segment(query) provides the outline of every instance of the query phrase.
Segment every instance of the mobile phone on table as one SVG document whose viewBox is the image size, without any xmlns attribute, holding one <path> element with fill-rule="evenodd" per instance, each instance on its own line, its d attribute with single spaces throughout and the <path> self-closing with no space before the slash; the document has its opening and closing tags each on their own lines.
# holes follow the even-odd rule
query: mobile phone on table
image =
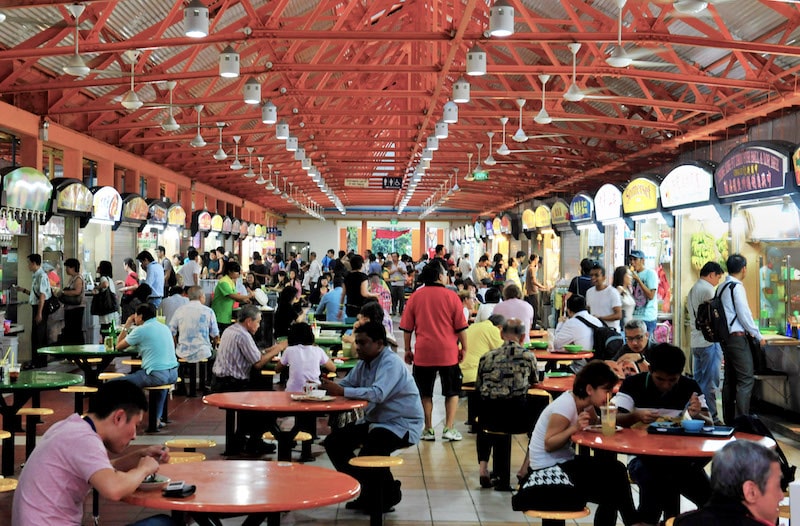
<svg viewBox="0 0 800 526">
<path fill-rule="evenodd" d="M 164 490 L 165 492 L 169 492 L 180 491 L 184 488 L 184 481 L 172 481 L 167 484 L 167 485 Z"/>
<path fill-rule="evenodd" d="M 188 497 L 194 494 L 196 489 L 196 485 L 188 485 L 181 481 L 175 481 L 168 484 L 163 491 L 163 496 L 170 498 L 183 498 Z"/>
</svg>

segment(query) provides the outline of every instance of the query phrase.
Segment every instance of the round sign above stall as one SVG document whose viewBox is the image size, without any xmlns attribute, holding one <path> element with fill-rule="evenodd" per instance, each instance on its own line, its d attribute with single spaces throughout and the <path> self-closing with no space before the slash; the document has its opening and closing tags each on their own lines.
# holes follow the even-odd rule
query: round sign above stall
<svg viewBox="0 0 800 526">
<path fill-rule="evenodd" d="M 501 226 L 500 227 L 501 232 L 505 234 L 509 234 L 512 232 L 511 221 L 511 216 L 507 214 L 503 214 L 500 219 Z"/>
<path fill-rule="evenodd" d="M 534 226 L 537 228 L 546 228 L 551 226 L 551 212 L 550 208 L 544 205 L 542 205 L 536 208 L 535 213 Z"/>
<path fill-rule="evenodd" d="M 224 219 L 220 214 L 214 214 L 211 219 L 211 231 L 217 232 L 221 232 L 222 230 Z"/>
<path fill-rule="evenodd" d="M 112 187 L 105 187 L 98 188 L 94 191 L 92 219 L 101 221 L 116 222 L 120 220 L 122 212 L 122 199 L 119 193 Z"/>
<path fill-rule="evenodd" d="M 473 234 L 475 238 L 475 239 L 480 240 L 483 236 L 481 235 L 482 231 L 482 222 L 478 221 L 474 223 L 473 228 Z"/>
<path fill-rule="evenodd" d="M 235 219 L 232 224 L 231 229 L 231 234 L 234 238 L 238 238 L 240 236 L 241 226 L 241 222 L 239 219 Z"/>
<path fill-rule="evenodd" d="M 250 223 L 247 230 L 247 235 L 251 237 L 255 237 L 256 235 L 256 227 L 257 225 L 253 223 Z"/>
<path fill-rule="evenodd" d="M 132 222 L 141 222 L 147 220 L 149 207 L 145 199 L 137 195 L 130 195 L 125 198 L 122 213 L 122 219 Z"/>
<path fill-rule="evenodd" d="M 657 210 L 659 194 L 657 183 L 649 178 L 640 177 L 631 181 L 626 187 L 622 194 L 622 200 L 623 212 L 626 214 L 631 214 L 647 212 Z"/>
<path fill-rule="evenodd" d="M 605 184 L 599 188 L 594 197 L 595 215 L 595 219 L 600 222 L 606 221 L 610 221 L 621 218 L 622 208 L 622 193 L 619 188 L 612 184 Z"/>
<path fill-rule="evenodd" d="M 186 213 L 182 206 L 178 204 L 174 204 L 168 209 L 167 216 L 167 225 L 169 226 L 181 228 L 185 227 L 186 223 Z"/>
<path fill-rule="evenodd" d="M 522 214 L 521 221 L 522 229 L 527 231 L 535 228 L 535 212 L 529 209 L 525 209 Z"/>
<path fill-rule="evenodd" d="M 492 230 L 495 235 L 503 233 L 501 221 L 499 217 L 495 217 L 492 221 Z"/>
<path fill-rule="evenodd" d="M 245 239 L 248 235 L 248 224 L 245 220 L 240 223 L 239 234 L 240 239 Z"/>
<path fill-rule="evenodd" d="M 713 181 L 713 175 L 711 171 L 695 164 L 681 164 L 670 171 L 660 185 L 660 193 L 662 206 L 668 208 L 699 203 L 706 204 L 710 198 Z"/>
<path fill-rule="evenodd" d="M 593 199 L 584 193 L 579 193 L 574 196 L 570 204 L 569 215 L 570 213 L 570 219 L 573 223 L 592 221 L 594 209 Z"/>
<path fill-rule="evenodd" d="M 565 201 L 559 199 L 554 202 L 551 208 L 551 221 L 553 225 L 563 225 L 569 223 L 569 210 L 568 206 Z"/>
<path fill-rule="evenodd" d="M 486 220 L 484 224 L 484 235 L 487 237 L 493 237 L 494 233 L 493 228 L 493 221 L 491 220 Z"/>
</svg>

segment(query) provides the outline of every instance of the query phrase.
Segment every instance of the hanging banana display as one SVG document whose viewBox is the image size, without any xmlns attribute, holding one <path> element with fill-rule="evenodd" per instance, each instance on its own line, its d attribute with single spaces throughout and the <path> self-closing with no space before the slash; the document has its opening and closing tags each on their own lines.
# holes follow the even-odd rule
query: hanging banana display
<svg viewBox="0 0 800 526">
<path fill-rule="evenodd" d="M 691 263 L 693 268 L 699 272 L 706 263 L 710 261 L 717 261 L 722 267 L 724 271 L 726 268 L 726 263 L 729 253 L 728 242 L 725 236 L 716 239 L 714 236 L 707 232 L 699 232 L 691 235 Z"/>
</svg>

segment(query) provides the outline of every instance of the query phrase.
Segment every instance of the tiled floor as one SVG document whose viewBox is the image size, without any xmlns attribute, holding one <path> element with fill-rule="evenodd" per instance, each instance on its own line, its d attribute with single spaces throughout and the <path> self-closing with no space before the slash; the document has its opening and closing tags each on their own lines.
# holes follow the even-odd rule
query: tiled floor
<svg viewBox="0 0 800 526">
<path fill-rule="evenodd" d="M 538 520 L 527 520 L 522 514 L 511 510 L 511 494 L 479 488 L 474 435 L 467 434 L 464 424 L 467 403 L 462 399 L 457 420 L 464 437 L 462 442 L 423 442 L 400 453 L 406 463 L 393 471 L 402 482 L 403 499 L 394 512 L 386 515 L 386 524 L 397 526 L 418 526 L 439 524 L 468 525 L 539 524 Z M 161 443 L 175 436 L 214 438 L 220 445 L 224 440 L 224 411 L 204 406 L 200 398 L 175 397 L 169 405 L 171 424 L 159 434 L 138 436 L 133 445 Z M 286 513 L 282 518 L 282 524 L 365 525 L 369 519 L 340 505 L 306 511 Z M 101 525 L 122 525 L 155 512 L 121 503 L 103 501 L 101 505 Z M 67 416 L 73 407 L 73 397 L 56 392 L 49 392 L 42 395 L 42 405 L 56 409 L 56 414 L 46 419 L 39 432 L 44 432 L 49 425 Z M 12 495 L 0 493 L 0 525 L 10 524 Z M 800 445 L 781 438 L 783 447 L 793 464 L 800 462 Z M 512 460 L 512 472 L 519 466 L 524 455 L 524 443 L 516 436 Z M 24 436 L 17 435 L 15 450 L 17 465 L 24 459 Z M 317 465 L 331 467 L 322 447 L 314 445 Z M 443 405 L 437 401 L 434 419 L 437 423 L 437 434 L 442 433 Z M 206 453 L 209 459 L 222 458 L 222 444 Z M 85 524 L 91 524 L 91 499 L 87 499 Z M 50 365 L 63 370 L 71 370 L 71 365 Z M 225 524 L 239 524 L 242 519 L 227 519 Z M 579 524 L 592 524 L 592 516 L 582 520 Z M 325 432 L 324 421 L 320 420 L 320 431 Z M 692 504 L 684 501 L 685 509 Z"/>
</svg>

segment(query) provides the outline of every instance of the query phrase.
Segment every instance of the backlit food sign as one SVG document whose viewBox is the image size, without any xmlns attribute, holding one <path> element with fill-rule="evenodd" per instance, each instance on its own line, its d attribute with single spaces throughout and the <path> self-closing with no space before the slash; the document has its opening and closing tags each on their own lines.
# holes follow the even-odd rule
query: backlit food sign
<svg viewBox="0 0 800 526">
<path fill-rule="evenodd" d="M 212 221 L 212 217 L 210 213 L 206 211 L 204 211 L 197 215 L 197 223 L 198 231 L 203 232 L 207 232 L 211 230 Z"/>
<path fill-rule="evenodd" d="M 146 221 L 148 214 L 148 206 L 146 200 L 141 197 L 137 196 L 130 199 L 123 205 L 123 210 L 122 215 L 124 219 L 135 221 Z"/>
<path fill-rule="evenodd" d="M 599 188 L 594 198 L 595 214 L 596 220 L 602 222 L 621 218 L 622 208 L 622 193 L 615 185 L 609 184 L 605 184 Z"/>
<path fill-rule="evenodd" d="M 168 226 L 171 226 L 183 228 L 186 223 L 186 213 L 184 209 L 180 205 L 176 204 L 169 208 L 167 216 L 167 222 Z"/>
<path fill-rule="evenodd" d="M 499 217 L 495 217 L 492 222 L 492 230 L 494 234 L 498 234 L 503 233 L 501 220 Z"/>
<path fill-rule="evenodd" d="M 22 209 L 43 212 L 47 210 L 53 190 L 52 183 L 39 171 L 30 167 L 20 167 L 4 175 L 3 182 L 2 205 L 12 209 Z"/>
<path fill-rule="evenodd" d="M 573 222 L 580 222 L 589 221 L 592 219 L 593 211 L 593 204 L 592 200 L 588 195 L 582 194 L 577 194 L 572 200 L 570 204 L 570 220 Z"/>
<path fill-rule="evenodd" d="M 551 220 L 553 225 L 561 225 L 569 223 L 569 209 L 566 203 L 562 200 L 558 200 L 551 206 Z"/>
<path fill-rule="evenodd" d="M 546 228 L 551 226 L 551 212 L 550 208 L 544 205 L 540 205 L 542 206 L 537 207 L 535 211 L 534 226 L 537 228 Z"/>
<path fill-rule="evenodd" d="M 221 232 L 222 230 L 224 220 L 222 216 L 218 214 L 214 214 L 211 219 L 211 231 L 217 232 Z"/>
<path fill-rule="evenodd" d="M 70 211 L 77 212 L 87 213 L 92 211 L 93 203 L 93 196 L 90 190 L 80 182 L 76 182 L 67 186 L 59 191 L 56 199 L 58 212 Z"/>
<path fill-rule="evenodd" d="M 522 214 L 521 218 L 521 222 L 523 230 L 529 230 L 535 228 L 535 212 L 529 209 L 525 209 Z"/>
<path fill-rule="evenodd" d="M 155 202 L 150 205 L 149 212 L 149 222 L 153 224 L 161 225 L 165 225 L 167 222 L 167 208 L 160 202 Z"/>
<path fill-rule="evenodd" d="M 95 192 L 93 199 L 92 216 L 94 219 L 115 222 L 120 220 L 122 212 L 122 199 L 119 193 L 112 187 L 102 187 Z"/>
<path fill-rule="evenodd" d="M 789 169 L 789 161 L 788 156 L 772 149 L 762 146 L 749 146 L 741 149 L 735 149 L 724 158 L 715 171 L 714 178 L 717 195 L 721 198 L 757 194 L 770 191 L 783 189 L 785 185 L 785 175 Z"/>
<path fill-rule="evenodd" d="M 223 223 L 221 232 L 224 234 L 230 234 L 232 230 L 232 219 L 229 217 L 225 217 Z"/>
<path fill-rule="evenodd" d="M 658 196 L 659 198 L 658 186 L 654 181 L 641 177 L 631 181 L 622 193 L 622 204 L 624 213 L 631 214 L 652 211 L 658 209 Z"/>
<path fill-rule="evenodd" d="M 668 208 L 692 204 L 706 204 L 709 199 L 712 185 L 713 177 L 712 173 L 702 167 L 692 164 L 684 164 L 676 167 L 668 173 L 660 185 L 661 203 L 663 207 Z"/>
</svg>

